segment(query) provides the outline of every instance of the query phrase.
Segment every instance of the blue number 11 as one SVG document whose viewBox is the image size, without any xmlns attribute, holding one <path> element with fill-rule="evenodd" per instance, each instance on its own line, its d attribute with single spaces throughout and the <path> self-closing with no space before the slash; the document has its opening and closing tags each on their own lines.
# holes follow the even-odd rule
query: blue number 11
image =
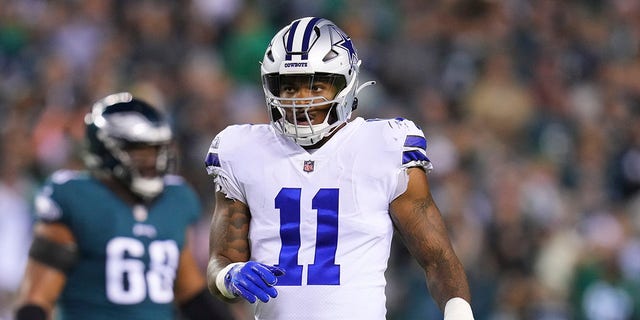
<svg viewBox="0 0 640 320">
<path fill-rule="evenodd" d="M 335 263 L 338 233 L 338 201 L 339 189 L 322 188 L 318 191 L 312 200 L 312 208 L 317 210 L 316 246 L 314 264 L 308 264 L 307 285 L 339 285 L 340 279 L 340 266 Z M 278 280 L 278 285 L 298 286 L 302 285 L 302 276 L 303 266 L 298 263 L 298 257 L 301 244 L 300 226 L 301 218 L 301 188 L 282 188 L 275 199 L 275 208 L 280 209 L 280 234 L 282 245 L 280 253 L 278 266 L 286 269 L 286 274 Z"/>
</svg>

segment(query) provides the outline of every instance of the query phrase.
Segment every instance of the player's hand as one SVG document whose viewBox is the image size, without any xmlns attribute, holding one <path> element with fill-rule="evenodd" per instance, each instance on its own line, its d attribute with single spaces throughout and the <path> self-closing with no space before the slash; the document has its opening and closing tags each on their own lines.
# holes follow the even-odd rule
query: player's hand
<svg viewBox="0 0 640 320">
<path fill-rule="evenodd" d="M 234 265 L 226 274 L 224 280 L 224 284 L 227 290 L 233 294 L 242 297 L 251 303 L 255 303 L 257 298 L 263 302 L 268 302 L 270 298 L 275 298 L 277 295 L 277 291 L 274 287 L 277 282 L 277 277 L 281 276 L 285 274 L 284 270 L 278 267 L 268 265 L 252 261 L 247 262 Z"/>
</svg>

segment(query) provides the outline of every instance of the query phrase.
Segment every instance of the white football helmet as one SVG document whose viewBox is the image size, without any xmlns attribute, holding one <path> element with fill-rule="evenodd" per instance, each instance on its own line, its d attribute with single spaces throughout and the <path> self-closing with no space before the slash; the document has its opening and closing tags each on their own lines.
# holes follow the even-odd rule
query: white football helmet
<svg viewBox="0 0 640 320">
<path fill-rule="evenodd" d="M 293 138 L 300 146 L 308 146 L 316 144 L 341 124 L 349 120 L 351 113 L 357 106 L 357 94 L 362 87 L 374 83 L 369 81 L 358 89 L 358 77 L 360 62 L 356 50 L 350 38 L 330 20 L 314 17 L 306 17 L 294 21 L 282 29 L 273 37 L 261 63 L 261 74 L 266 103 L 271 122 L 275 129 L 284 135 Z M 337 93 L 331 101 L 323 97 L 291 98 L 280 98 L 280 84 L 284 77 L 308 77 L 309 84 L 319 77 L 329 80 L 337 87 Z M 323 123 L 312 125 L 307 112 L 308 108 L 328 104 L 332 107 Z M 293 124 L 285 118 L 286 108 L 293 112 Z M 299 124 L 297 119 L 305 119 L 306 124 Z"/>
</svg>

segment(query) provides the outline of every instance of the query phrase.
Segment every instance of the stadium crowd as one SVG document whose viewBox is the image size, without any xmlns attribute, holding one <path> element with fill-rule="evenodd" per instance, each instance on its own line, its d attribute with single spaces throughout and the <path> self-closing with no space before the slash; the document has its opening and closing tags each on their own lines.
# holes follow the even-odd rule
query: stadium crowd
<svg viewBox="0 0 640 320">
<path fill-rule="evenodd" d="M 81 168 L 79 146 L 83 136 L 83 118 L 92 100 L 110 93 L 127 89 L 167 109 L 178 134 L 176 169 L 190 181 L 207 205 L 197 237 L 201 266 L 206 266 L 209 216 L 213 207 L 213 184 L 204 169 L 203 159 L 212 137 L 229 123 L 267 123 L 258 64 L 272 35 L 289 21 L 302 16 L 324 16 L 336 22 L 353 38 L 363 62 L 361 80 L 377 80 L 377 85 L 363 93 L 356 115 L 367 118 L 406 117 L 420 125 L 428 138 L 428 153 L 435 167 L 431 175 L 433 193 L 450 229 L 455 249 L 467 269 L 476 319 L 640 319 L 640 2 L 633 0 L 438 0 L 430 1 L 414 0 L 192 0 L 188 1 L 0 0 L 0 265 L 0 319 L 10 319 L 11 304 L 24 268 L 30 237 L 33 195 L 46 176 L 58 168 Z M 398 245 L 390 261 L 388 299 L 389 319 L 418 319 L 420 315 L 442 316 L 426 292 L 423 274 L 409 255 Z"/>
</svg>

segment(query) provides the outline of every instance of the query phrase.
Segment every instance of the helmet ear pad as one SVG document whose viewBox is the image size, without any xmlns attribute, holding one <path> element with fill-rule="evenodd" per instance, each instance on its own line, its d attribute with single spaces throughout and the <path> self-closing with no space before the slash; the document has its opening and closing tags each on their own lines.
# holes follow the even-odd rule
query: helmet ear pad
<svg viewBox="0 0 640 320">
<path fill-rule="evenodd" d="M 329 110 L 327 117 L 329 117 L 328 123 L 332 124 L 338 121 L 337 109 L 337 105 L 334 103 Z"/>
</svg>

